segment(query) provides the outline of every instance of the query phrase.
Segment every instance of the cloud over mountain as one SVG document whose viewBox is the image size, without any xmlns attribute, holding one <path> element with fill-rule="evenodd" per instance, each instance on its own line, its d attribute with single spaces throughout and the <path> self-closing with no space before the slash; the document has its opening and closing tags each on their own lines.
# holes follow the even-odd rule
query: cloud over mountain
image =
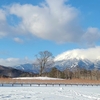
<svg viewBox="0 0 100 100">
<path fill-rule="evenodd" d="M 97 46 L 97 47 L 85 49 L 75 49 L 64 52 L 55 57 L 55 61 L 65 60 L 64 59 L 66 60 L 67 59 L 74 59 L 72 58 L 81 59 L 87 59 L 93 61 L 97 60 L 98 58 L 100 61 L 100 46 Z"/>
</svg>

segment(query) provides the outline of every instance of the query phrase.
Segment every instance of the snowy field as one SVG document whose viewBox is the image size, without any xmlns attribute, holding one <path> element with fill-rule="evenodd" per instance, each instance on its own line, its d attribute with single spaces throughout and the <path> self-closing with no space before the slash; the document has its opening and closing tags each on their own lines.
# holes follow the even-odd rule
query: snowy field
<svg viewBox="0 0 100 100">
<path fill-rule="evenodd" d="M 15 79 L 22 79 L 22 80 L 26 79 L 30 79 L 35 80 L 33 79 L 44 80 L 63 80 L 65 79 L 57 78 L 45 77 L 20 77 L 16 78 L 12 78 Z"/>
<path fill-rule="evenodd" d="M 100 100 L 100 86 L 59 86 L 61 87 L 57 86 L 52 87 L 54 86 L 39 86 L 41 87 L 36 86 L 28 87 L 30 86 L 26 86 L 20 87 L 22 86 L 17 86 L 15 87 L 0 87 L 0 100 Z"/>
</svg>

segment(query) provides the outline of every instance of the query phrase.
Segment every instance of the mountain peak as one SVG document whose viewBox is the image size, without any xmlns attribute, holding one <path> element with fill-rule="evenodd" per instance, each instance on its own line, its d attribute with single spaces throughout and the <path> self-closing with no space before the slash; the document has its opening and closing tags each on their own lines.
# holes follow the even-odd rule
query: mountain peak
<svg viewBox="0 0 100 100">
<path fill-rule="evenodd" d="M 93 50 L 92 49 L 88 49 L 88 51 L 84 49 L 73 49 L 75 50 L 71 50 L 63 53 L 55 57 L 54 62 L 55 60 L 55 66 L 59 68 L 60 69 L 72 68 L 78 66 L 82 67 L 80 68 L 91 69 L 98 68 L 99 70 L 100 66 L 100 57 L 98 52 L 93 52 Z"/>
<path fill-rule="evenodd" d="M 86 59 L 86 56 L 83 54 L 82 54 L 80 50 L 76 49 L 77 50 L 73 50 L 65 52 L 61 54 L 56 57 L 55 56 L 55 61 L 59 61 L 69 59 L 75 59 L 79 60 L 82 59 Z"/>
</svg>

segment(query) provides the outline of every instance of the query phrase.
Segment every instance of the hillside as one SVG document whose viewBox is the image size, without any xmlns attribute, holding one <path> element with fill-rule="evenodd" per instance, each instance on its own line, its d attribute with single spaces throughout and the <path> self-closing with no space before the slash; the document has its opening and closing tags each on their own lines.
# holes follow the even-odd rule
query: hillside
<svg viewBox="0 0 100 100">
<path fill-rule="evenodd" d="M 80 50 L 76 50 L 78 49 L 74 50 L 71 50 L 58 55 L 59 56 L 54 57 L 56 58 L 54 59 L 56 68 L 58 68 L 60 70 L 65 70 L 66 68 L 70 68 L 68 69 L 73 68 L 74 68 L 78 66 L 81 68 L 83 68 L 89 70 L 96 69 L 100 69 L 100 61 L 99 56 L 98 54 L 97 58 L 91 57 L 87 54 L 83 52 Z"/>
<path fill-rule="evenodd" d="M 26 72 L 20 70 L 9 67 L 7 67 L 0 65 L 0 77 L 14 77 L 27 76 L 33 76 L 35 74 Z"/>
</svg>

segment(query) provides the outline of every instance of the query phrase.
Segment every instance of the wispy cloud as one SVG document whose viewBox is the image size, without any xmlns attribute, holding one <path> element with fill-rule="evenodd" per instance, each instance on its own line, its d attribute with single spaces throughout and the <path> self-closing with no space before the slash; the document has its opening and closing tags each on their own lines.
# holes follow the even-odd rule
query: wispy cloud
<svg viewBox="0 0 100 100">
<path fill-rule="evenodd" d="M 18 43 L 22 43 L 25 42 L 21 39 L 17 37 L 13 39 L 13 40 Z"/>
<path fill-rule="evenodd" d="M 80 11 L 76 8 L 68 4 L 67 0 L 45 0 L 45 2 L 35 6 L 30 4 L 23 4 L 25 5 L 18 4 L 14 4 L 6 6 L 5 10 L 0 9 L 0 37 L 7 36 L 7 34 L 9 34 L 15 37 L 16 36 L 23 35 L 27 35 L 27 34 L 31 36 L 31 35 L 36 36 L 43 39 L 48 40 L 54 41 L 58 43 L 74 42 L 78 43 L 83 42 L 90 44 L 94 44 L 97 40 L 100 40 L 100 32 L 98 28 L 96 28 L 89 26 L 86 31 L 81 27 L 79 20 L 79 13 Z M 7 24 L 6 18 L 8 15 L 11 16 L 15 15 L 17 18 L 21 18 L 20 22 L 13 26 L 11 26 L 8 22 Z M 19 41 L 18 38 L 17 41 Z M 5 13 L 6 11 L 6 15 Z M 2 24 L 1 22 L 2 20 Z M 91 38 L 88 38 L 89 37 Z"/>
<path fill-rule="evenodd" d="M 85 41 L 88 45 L 93 46 L 95 45 L 95 41 L 96 43 L 99 39 L 100 41 L 100 30 L 97 28 L 91 27 L 90 26 L 84 34 L 83 37 L 84 43 Z"/>
<path fill-rule="evenodd" d="M 14 66 L 22 64 L 31 63 L 32 63 L 34 62 L 26 57 L 24 59 L 14 58 L 1 59 L 0 60 L 0 65 L 6 66 L 10 67 L 8 66 Z"/>
<path fill-rule="evenodd" d="M 3 54 L 3 56 L 7 56 L 11 54 L 7 51 L 3 51 L 5 50 L 1 51 L 0 52 L 1 57 Z"/>
<path fill-rule="evenodd" d="M 6 12 L 4 10 L 0 9 L 0 38 L 7 36 L 6 35 L 5 26 L 6 28 L 5 24 L 6 26 Z"/>
<path fill-rule="evenodd" d="M 5 21 L 6 19 L 6 12 L 4 10 L 0 9 L 0 21 Z"/>
</svg>

